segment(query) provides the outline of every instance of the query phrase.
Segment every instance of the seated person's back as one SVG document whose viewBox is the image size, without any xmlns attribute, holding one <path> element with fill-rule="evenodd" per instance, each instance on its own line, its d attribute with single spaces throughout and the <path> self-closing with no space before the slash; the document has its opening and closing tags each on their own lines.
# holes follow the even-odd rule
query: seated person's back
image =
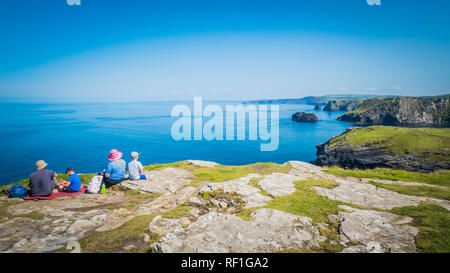
<svg viewBox="0 0 450 273">
<path fill-rule="evenodd" d="M 37 170 L 30 175 L 30 190 L 31 196 L 47 196 L 51 195 L 53 190 L 56 186 L 54 178 L 56 177 L 56 173 L 53 171 L 44 168 L 48 165 L 44 161 L 40 160 L 41 161 L 36 162 L 36 168 Z"/>
<path fill-rule="evenodd" d="M 74 173 L 70 175 L 68 179 L 68 182 L 70 182 L 70 186 L 68 188 L 73 191 L 75 192 L 80 190 L 81 186 L 81 180 L 78 174 Z"/>
<path fill-rule="evenodd" d="M 138 160 L 140 153 L 136 152 L 132 152 L 131 155 L 131 156 L 133 160 L 132 161 L 128 163 L 129 179 L 132 180 L 139 180 L 143 179 L 144 180 L 146 179 L 146 175 L 143 174 L 143 165 Z"/>
<path fill-rule="evenodd" d="M 126 173 L 126 163 L 123 159 L 119 159 L 109 163 L 107 168 L 106 173 L 110 175 L 109 178 L 113 179 L 114 180 L 119 180 L 124 178 Z"/>
</svg>

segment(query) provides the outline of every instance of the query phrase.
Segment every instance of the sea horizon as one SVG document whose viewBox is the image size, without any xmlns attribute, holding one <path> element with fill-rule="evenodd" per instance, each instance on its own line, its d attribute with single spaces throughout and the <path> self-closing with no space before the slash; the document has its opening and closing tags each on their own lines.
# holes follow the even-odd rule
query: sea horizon
<svg viewBox="0 0 450 273">
<path fill-rule="evenodd" d="M 171 116 L 171 110 L 178 102 L 145 102 L 123 103 L 69 103 L 12 103 L 2 102 L 0 125 L 3 129 L 0 136 L 4 140 L 0 146 L 7 155 L 8 161 L 16 163 L 0 166 L 0 184 L 5 185 L 28 177 L 34 170 L 34 162 L 42 159 L 49 163 L 48 168 L 62 174 L 67 167 L 75 167 L 79 173 L 100 173 L 108 163 L 106 156 L 111 149 L 118 149 L 122 151 L 124 160 L 130 161 L 129 152 L 134 151 L 143 152 L 140 161 L 145 165 L 160 163 L 168 163 L 190 159 L 213 161 L 224 165 L 242 165 L 260 162 L 283 163 L 292 160 L 297 160 L 309 162 L 315 160 L 316 145 L 321 143 L 353 126 L 352 124 L 335 120 L 342 112 L 330 112 L 314 110 L 312 105 L 296 104 L 280 105 L 279 135 L 279 148 L 272 152 L 261 152 L 259 146 L 261 141 L 251 141 L 247 138 L 243 141 L 228 141 L 224 140 L 176 141 L 172 138 L 170 130 L 173 123 L 177 118 Z M 291 115 L 299 111 L 312 112 L 318 116 L 320 121 L 313 123 L 298 123 L 291 120 Z M 232 104 L 236 101 L 204 101 L 209 103 L 215 102 L 221 105 Z M 246 130 L 248 130 L 248 120 L 246 120 Z"/>
</svg>

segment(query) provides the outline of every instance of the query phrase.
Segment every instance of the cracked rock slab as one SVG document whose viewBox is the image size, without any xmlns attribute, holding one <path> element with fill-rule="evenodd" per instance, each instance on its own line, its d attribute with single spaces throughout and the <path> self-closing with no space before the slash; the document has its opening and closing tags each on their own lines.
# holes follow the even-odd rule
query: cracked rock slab
<svg viewBox="0 0 450 273">
<path fill-rule="evenodd" d="M 145 192 L 154 193 L 173 193 L 181 189 L 185 185 L 191 183 L 190 179 L 192 176 L 188 171 L 172 168 L 168 168 L 158 171 L 149 171 L 144 173 L 148 176 L 146 180 L 142 180 L 134 181 L 126 180 L 120 184 L 131 189 Z"/>
<path fill-rule="evenodd" d="M 312 220 L 307 217 L 299 216 L 276 210 L 263 208 L 254 211 L 251 215 L 255 220 L 246 221 L 234 215 L 211 212 L 198 218 L 197 221 L 191 224 L 184 229 L 178 228 L 172 233 L 168 234 L 152 247 L 154 250 L 171 253 L 186 252 L 198 252 L 202 253 L 209 252 L 216 253 L 239 252 L 270 252 L 281 251 L 285 249 L 307 249 L 317 246 L 324 238 L 319 233 L 318 228 L 312 225 Z"/>
<path fill-rule="evenodd" d="M 260 187 L 273 196 L 277 197 L 278 196 L 282 196 L 291 194 L 296 191 L 293 181 L 301 179 L 297 176 L 283 173 L 273 173 L 266 176 L 259 182 Z"/>
<path fill-rule="evenodd" d="M 419 204 L 414 197 L 404 195 L 391 191 L 382 188 L 378 188 L 370 184 L 366 184 L 351 182 L 340 179 L 334 179 L 341 184 L 333 189 L 327 189 L 319 187 L 313 187 L 319 195 L 325 196 L 331 199 L 345 202 L 367 207 L 385 209 L 391 209 L 396 207 L 411 206 L 415 206 Z"/>
<path fill-rule="evenodd" d="M 199 193 L 217 191 L 215 190 L 222 189 L 226 193 L 231 193 L 233 192 L 237 194 L 242 195 L 247 208 L 257 207 L 266 205 L 272 198 L 271 198 L 260 193 L 260 189 L 254 187 L 249 185 L 248 184 L 252 178 L 262 178 L 262 176 L 255 174 L 250 174 L 245 177 L 242 177 L 234 180 L 218 183 L 211 183 L 205 186 L 201 189 Z"/>
<path fill-rule="evenodd" d="M 370 210 L 362 210 L 356 209 L 346 206 L 339 206 L 350 212 L 339 212 L 338 216 L 340 224 L 339 235 L 341 242 L 346 243 L 358 242 L 358 245 L 349 246 L 341 252 L 359 252 L 388 253 L 386 252 L 397 253 L 410 253 L 416 251 L 415 241 L 414 237 L 418 234 L 418 229 L 408 225 L 413 219 L 409 217 L 401 216 L 390 213 Z"/>
</svg>

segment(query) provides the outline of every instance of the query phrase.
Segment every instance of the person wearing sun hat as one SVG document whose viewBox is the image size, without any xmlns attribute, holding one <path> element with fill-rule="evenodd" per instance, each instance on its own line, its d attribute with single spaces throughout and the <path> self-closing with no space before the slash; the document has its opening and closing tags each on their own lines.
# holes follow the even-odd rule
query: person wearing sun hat
<svg viewBox="0 0 450 273">
<path fill-rule="evenodd" d="M 47 164 L 44 160 L 40 160 L 35 163 L 36 169 L 37 170 L 30 175 L 30 181 L 29 185 L 30 189 L 30 195 L 34 197 L 39 196 L 48 196 L 52 194 L 53 190 L 56 186 L 56 172 L 46 169 Z"/>
<path fill-rule="evenodd" d="M 121 160 L 122 154 L 122 152 L 117 150 L 118 149 L 112 149 L 109 154 L 108 156 L 108 160 L 111 161 L 108 165 L 108 166 L 104 175 L 104 181 L 107 188 L 112 187 L 110 186 L 116 185 L 124 181 L 125 180 L 126 168 L 126 163 L 122 158 Z"/>
</svg>

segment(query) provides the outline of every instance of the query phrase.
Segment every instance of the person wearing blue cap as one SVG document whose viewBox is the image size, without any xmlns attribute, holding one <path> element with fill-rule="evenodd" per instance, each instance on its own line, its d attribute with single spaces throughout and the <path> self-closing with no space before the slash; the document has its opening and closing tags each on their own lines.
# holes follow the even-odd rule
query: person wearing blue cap
<svg viewBox="0 0 450 273">
<path fill-rule="evenodd" d="M 81 186 L 81 180 L 79 176 L 75 173 L 75 169 L 73 168 L 67 168 L 66 173 L 69 177 L 68 176 L 68 181 L 65 181 L 61 179 L 58 187 L 60 191 L 65 192 L 76 192 L 80 190 Z"/>
<path fill-rule="evenodd" d="M 131 155 L 131 156 L 133 160 L 132 161 L 128 163 L 129 179 L 130 180 L 146 180 L 146 176 L 143 172 L 143 165 L 138 160 L 140 153 L 136 152 L 132 152 Z"/>
</svg>

